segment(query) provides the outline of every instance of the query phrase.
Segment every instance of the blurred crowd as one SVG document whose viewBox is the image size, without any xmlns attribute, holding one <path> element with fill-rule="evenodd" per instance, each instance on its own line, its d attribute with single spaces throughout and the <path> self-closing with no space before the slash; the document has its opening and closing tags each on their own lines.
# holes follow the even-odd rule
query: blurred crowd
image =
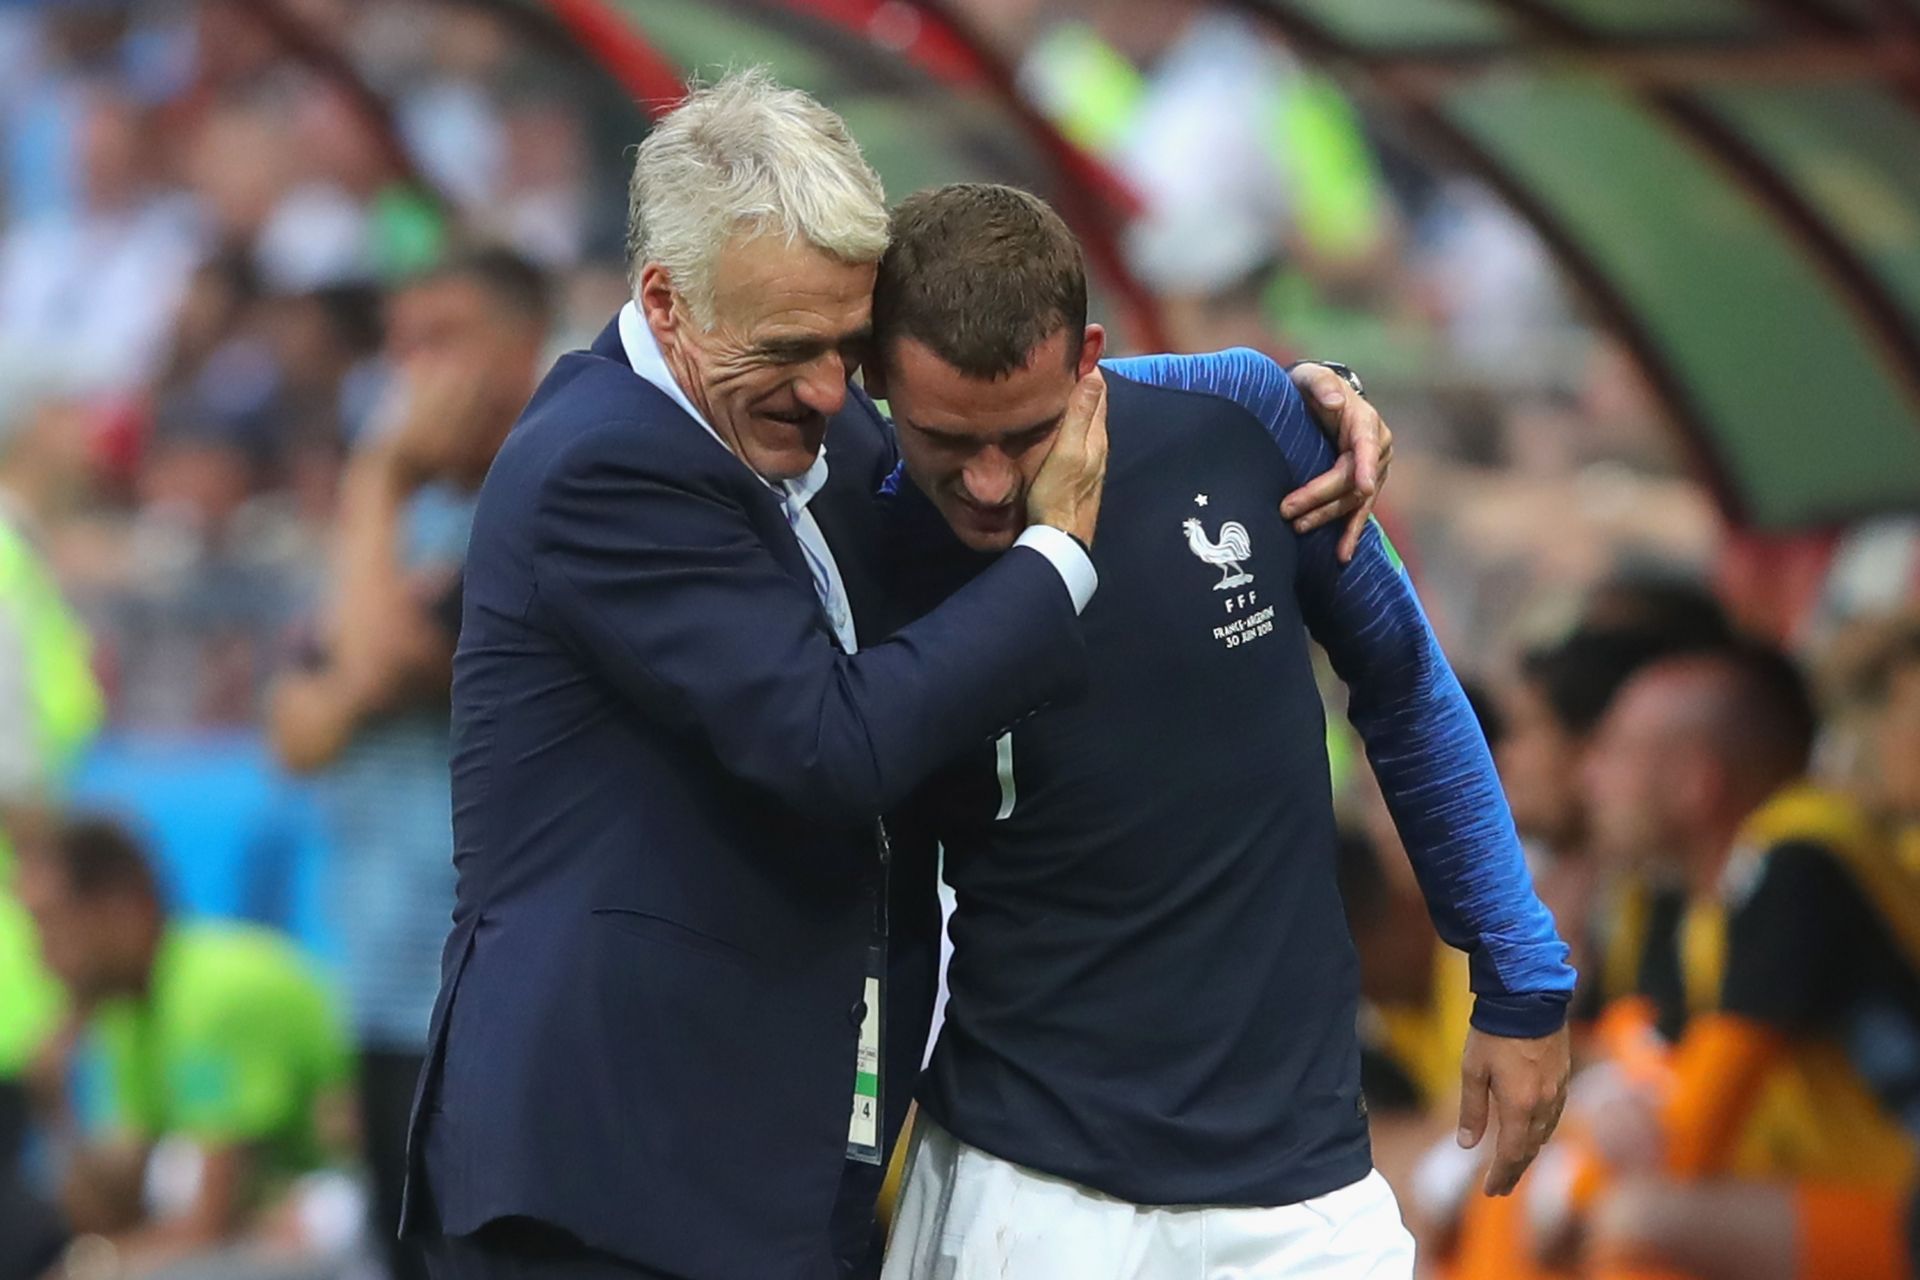
<svg viewBox="0 0 1920 1280">
<path fill-rule="evenodd" d="M 1469 1003 L 1466 960 L 1436 939 L 1379 793 L 1358 765 L 1343 791 L 1348 824 L 1342 883 L 1364 970 L 1363 1069 L 1379 1166 L 1397 1188 L 1431 1274 L 1462 1280 L 1897 1277 L 1910 1274 L 1920 1062 L 1920 613 L 1862 619 L 1816 653 L 1797 658 L 1740 630 L 1706 589 L 1672 578 L 1618 578 L 1591 593 L 1571 629 L 1530 647 L 1472 691 L 1542 895 L 1582 975 L 1574 1004 L 1576 1080 L 1559 1135 L 1511 1201 L 1476 1194 L 1482 1158 L 1454 1140 Z"/>
<path fill-rule="evenodd" d="M 623 135 L 565 65 L 477 7 L 424 0 L 71 0 L 0 4 L 0 717 L 0 1276 L 419 1275 L 418 1260 L 391 1243 L 410 1103 L 451 895 L 444 713 L 471 493 L 550 355 L 588 340 L 625 299 Z M 1474 1158 L 1448 1153 L 1467 1000 L 1465 963 L 1435 940 L 1364 764 L 1334 741 L 1348 835 L 1344 881 L 1367 980 L 1368 1081 L 1378 1153 L 1437 1266 L 1467 1280 L 1641 1265 L 1743 1277 L 1741 1245 L 1780 1202 L 1734 1200 L 1719 1259 L 1674 1253 L 1673 1184 L 1818 1187 L 1903 1198 L 1910 1145 L 1888 1109 L 1920 1099 L 1920 1044 L 1871 1041 L 1912 1070 L 1912 1095 L 1866 1070 L 1853 1014 L 1900 1006 L 1920 969 L 1920 900 L 1905 882 L 1920 855 L 1920 630 L 1884 610 L 1798 636 L 1817 681 L 1749 637 L 1701 585 L 1723 537 L 1706 498 L 1682 477 L 1649 395 L 1618 348 L 1582 321 L 1530 230 L 1481 187 L 1444 175 L 1243 20 L 1202 5 L 972 0 L 961 9 L 1012 62 L 1030 100 L 1120 175 L 1142 204 L 1124 248 L 1181 350 L 1240 345 L 1346 360 L 1364 374 L 1402 444 L 1386 509 L 1451 654 L 1483 686 L 1485 721 L 1543 892 L 1577 953 L 1589 1083 L 1521 1205 L 1470 1196 Z M 1693 1087 L 1684 1056 L 1733 990 L 1778 1041 L 1717 1049 L 1716 1072 L 1827 1071 L 1818 1092 L 1722 1120 L 1724 1134 L 1674 1129 Z M 1782 898 L 1817 903 L 1819 920 L 1766 921 L 1792 947 L 1850 947 L 1807 997 L 1744 910 Z M 1783 846 L 1800 880 L 1762 894 Z"/>
<path fill-rule="evenodd" d="M 392 115 L 383 123 L 348 84 L 288 55 L 286 37 L 253 4 L 88 3 L 0 10 L 0 128 L 4 132 L 6 219 L 0 238 L 0 463 L 16 519 L 30 522 L 96 641 L 117 721 L 152 729 L 254 724 L 288 627 L 312 606 L 344 458 L 358 442 L 404 417 L 409 382 L 395 375 L 394 346 L 416 341 L 389 310 L 391 287 L 464 243 L 499 244 L 554 274 L 554 290 L 571 303 L 553 341 L 574 341 L 622 296 L 619 196 L 595 201 L 582 119 L 545 66 L 519 52 L 506 31 L 486 19 L 429 5 L 312 3 L 289 6 L 305 35 L 346 51 Z"/>
<path fill-rule="evenodd" d="M 309 0 L 261 6 L 230 0 L 81 0 L 0 8 L 0 477 L 94 635 L 117 722 L 144 730 L 253 725 L 289 626 L 312 609 L 342 461 L 358 439 L 398 418 L 406 391 L 382 348 L 386 291 L 463 242 L 507 246 L 550 273 L 558 316 L 549 347 L 581 345 L 622 298 L 623 146 L 633 118 L 603 119 L 577 71 L 476 6 L 420 0 Z M 1407 444 L 1392 519 L 1435 567 L 1430 589 L 1456 643 L 1508 644 L 1495 621 L 1522 607 L 1565 609 L 1622 554 L 1663 565 L 1704 565 L 1718 536 L 1708 502 L 1681 478 L 1651 401 L 1620 351 L 1579 319 L 1532 232 L 1479 186 L 1438 175 L 1396 137 L 1365 124 L 1341 95 L 1239 19 L 1201 7 L 1136 0 L 1083 7 L 978 0 L 980 26 L 1005 41 L 1034 100 L 1111 165 L 1143 205 L 1126 245 L 1131 268 L 1159 298 L 1174 345 L 1194 351 L 1243 344 L 1341 359 L 1360 369 Z M 301 41 L 341 51 L 357 83 L 312 60 Z M 1555 538 L 1533 536 L 1540 513 L 1554 513 Z"/>
</svg>

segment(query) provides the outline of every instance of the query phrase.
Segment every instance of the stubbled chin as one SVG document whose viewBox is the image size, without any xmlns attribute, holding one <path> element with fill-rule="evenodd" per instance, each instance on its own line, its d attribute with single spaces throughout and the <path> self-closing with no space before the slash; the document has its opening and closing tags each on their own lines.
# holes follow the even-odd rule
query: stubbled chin
<svg viewBox="0 0 1920 1280">
<path fill-rule="evenodd" d="M 770 478 L 795 478 L 805 473 L 817 459 L 824 440 L 824 427 L 810 428 L 764 419 L 758 424 L 757 439 L 750 442 L 750 450 L 755 456 L 756 470 Z M 783 474 L 774 476 L 776 470 Z"/>
<path fill-rule="evenodd" d="M 747 442 L 747 460 L 752 468 L 763 477 L 774 482 L 799 478 L 807 473 L 819 456 L 820 442 L 816 440 L 810 442 L 795 435 L 790 435 L 785 439 L 776 441 L 762 440 Z"/>
<path fill-rule="evenodd" d="M 770 482 L 777 483 L 799 479 L 811 469 L 816 455 L 800 455 L 791 451 L 781 450 L 777 451 L 764 451 L 751 464 L 755 472 Z"/>
</svg>

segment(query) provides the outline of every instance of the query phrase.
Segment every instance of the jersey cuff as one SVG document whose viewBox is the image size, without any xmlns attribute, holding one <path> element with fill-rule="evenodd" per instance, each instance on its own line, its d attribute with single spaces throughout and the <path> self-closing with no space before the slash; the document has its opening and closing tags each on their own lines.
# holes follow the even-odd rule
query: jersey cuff
<svg viewBox="0 0 1920 1280">
<path fill-rule="evenodd" d="M 1018 538 L 1015 545 L 1031 548 L 1044 556 L 1060 575 L 1071 597 L 1076 615 L 1082 613 L 1098 587 L 1098 576 L 1088 553 L 1074 537 L 1061 529 L 1046 525 L 1034 525 L 1027 528 Z"/>
<path fill-rule="evenodd" d="M 1505 1038 L 1534 1039 L 1550 1035 L 1560 1030 L 1566 1023 L 1571 992 L 1542 992 L 1515 994 L 1477 994 L 1470 1021 L 1474 1028 L 1487 1034 Z"/>
</svg>

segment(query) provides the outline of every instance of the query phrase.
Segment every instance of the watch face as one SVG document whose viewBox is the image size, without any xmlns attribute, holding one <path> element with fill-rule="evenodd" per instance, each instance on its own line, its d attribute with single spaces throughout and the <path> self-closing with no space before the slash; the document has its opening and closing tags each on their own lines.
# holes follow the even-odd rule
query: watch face
<svg viewBox="0 0 1920 1280">
<path fill-rule="evenodd" d="M 1365 396 L 1365 389 L 1361 380 L 1351 367 L 1341 363 L 1329 361 L 1321 361 L 1320 363 L 1331 370 L 1351 387 L 1356 394 Z"/>
</svg>

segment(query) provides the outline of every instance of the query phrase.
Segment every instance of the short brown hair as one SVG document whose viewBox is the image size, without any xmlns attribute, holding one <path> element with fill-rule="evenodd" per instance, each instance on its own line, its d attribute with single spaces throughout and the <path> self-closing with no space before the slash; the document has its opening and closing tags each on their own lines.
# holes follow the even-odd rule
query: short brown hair
<svg viewBox="0 0 1920 1280">
<path fill-rule="evenodd" d="M 159 904 L 163 896 L 155 871 L 140 841 L 125 824 L 107 815 L 84 815 L 51 819 L 46 830 L 28 846 L 29 855 L 59 868 L 75 897 L 89 901 L 130 894 Z"/>
<path fill-rule="evenodd" d="M 552 323 L 554 308 L 552 284 L 542 269 L 515 251 L 499 246 L 481 246 L 460 251 L 426 271 L 417 279 L 422 283 L 461 279 L 473 283 L 521 320 L 544 329 Z"/>
<path fill-rule="evenodd" d="M 1036 346 L 1064 328 L 1069 332 L 1068 364 L 1079 360 L 1087 310 L 1086 274 L 1079 242 L 1047 203 L 1023 190 L 995 184 L 963 183 L 918 192 L 899 203 L 892 216 L 892 242 L 879 267 L 871 312 L 877 348 L 883 360 L 891 343 L 911 336 L 969 378 L 1000 378 L 1023 366 Z"/>
</svg>

